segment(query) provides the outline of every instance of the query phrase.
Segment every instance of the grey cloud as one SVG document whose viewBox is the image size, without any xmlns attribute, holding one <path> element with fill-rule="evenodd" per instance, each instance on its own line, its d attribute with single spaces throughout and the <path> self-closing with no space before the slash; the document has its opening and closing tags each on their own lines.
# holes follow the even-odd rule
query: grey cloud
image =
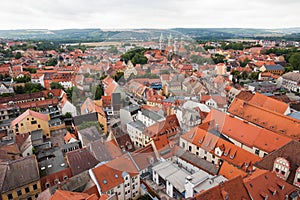
<svg viewBox="0 0 300 200">
<path fill-rule="evenodd" d="M 299 21 L 300 17 L 297 10 L 300 6 L 300 0 L 251 0 L 230 0 L 226 1 L 220 0 L 163 0 L 165 1 L 157 0 L 148 1 L 136 0 L 65 0 L 11 0 L 2 2 L 0 17 L 5 20 L 1 21 L 0 29 L 23 28 L 47 28 L 51 29 L 74 28 L 85 28 L 89 27 L 102 28 L 159 28 L 182 27 L 248 27 L 259 28 L 263 27 L 267 28 L 274 27 L 289 27 L 298 26 L 297 22 Z"/>
</svg>

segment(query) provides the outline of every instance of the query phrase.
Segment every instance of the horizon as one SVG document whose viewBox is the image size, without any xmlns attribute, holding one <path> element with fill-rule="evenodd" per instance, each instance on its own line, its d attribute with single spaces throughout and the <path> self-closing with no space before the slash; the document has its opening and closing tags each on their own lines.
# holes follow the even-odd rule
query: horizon
<svg viewBox="0 0 300 200">
<path fill-rule="evenodd" d="M 95 30 L 114 31 L 134 30 L 163 30 L 182 29 L 250 29 L 257 30 L 255 29 L 264 30 L 269 30 L 288 29 L 300 29 L 300 26 L 296 26 L 292 27 L 273 27 L 269 28 L 251 27 L 176 27 L 164 28 L 146 27 L 142 28 L 144 27 L 122 28 L 101 28 L 93 27 L 79 28 L 73 27 L 75 28 L 63 28 L 59 29 L 39 28 L 27 28 L 7 29 L 1 29 L 0 27 L 0 31 L 9 31 L 28 30 L 35 31 L 48 30 L 52 31 L 65 30 L 89 30 L 87 29 Z"/>
</svg>

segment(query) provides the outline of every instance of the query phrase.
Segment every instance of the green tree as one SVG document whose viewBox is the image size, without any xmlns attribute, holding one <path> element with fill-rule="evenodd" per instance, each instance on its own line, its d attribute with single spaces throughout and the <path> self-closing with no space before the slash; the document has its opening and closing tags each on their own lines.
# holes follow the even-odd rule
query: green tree
<svg viewBox="0 0 300 200">
<path fill-rule="evenodd" d="M 103 88 L 99 85 L 96 87 L 95 98 L 95 100 L 97 100 L 101 99 L 104 94 Z"/>
<path fill-rule="evenodd" d="M 19 52 L 17 52 L 15 56 L 15 59 L 20 59 L 22 56 L 23 55 Z"/>
<path fill-rule="evenodd" d="M 240 66 L 243 67 L 244 67 L 250 62 L 248 58 L 245 58 L 244 60 L 240 62 Z"/>
<path fill-rule="evenodd" d="M 224 62 L 225 58 L 224 56 L 219 54 L 214 54 L 216 55 L 212 55 L 211 57 L 213 60 L 215 64 L 222 63 Z"/>
<path fill-rule="evenodd" d="M 121 78 L 122 77 L 124 76 L 124 72 L 117 72 L 115 76 L 114 75 L 114 79 L 117 83 Z"/>
<path fill-rule="evenodd" d="M 26 83 L 31 81 L 31 77 L 27 75 L 25 75 L 25 76 L 13 78 L 13 80 L 17 83 Z"/>
<path fill-rule="evenodd" d="M 252 72 L 251 74 L 250 72 L 249 78 L 252 80 L 257 80 L 259 76 L 259 72 Z"/>
<path fill-rule="evenodd" d="M 50 88 L 53 89 L 64 89 L 64 88 L 60 83 L 56 82 L 52 82 L 51 84 L 50 82 Z"/>
<path fill-rule="evenodd" d="M 46 61 L 45 65 L 48 66 L 56 66 L 58 62 L 57 59 L 58 58 L 50 58 L 50 59 Z"/>
<path fill-rule="evenodd" d="M 65 113 L 64 118 L 72 118 L 72 114 L 70 112 L 66 112 L 66 115 Z"/>
<path fill-rule="evenodd" d="M 290 63 L 294 70 L 300 70 L 300 52 L 296 52 L 298 53 L 294 53 L 289 57 L 288 62 Z"/>
</svg>

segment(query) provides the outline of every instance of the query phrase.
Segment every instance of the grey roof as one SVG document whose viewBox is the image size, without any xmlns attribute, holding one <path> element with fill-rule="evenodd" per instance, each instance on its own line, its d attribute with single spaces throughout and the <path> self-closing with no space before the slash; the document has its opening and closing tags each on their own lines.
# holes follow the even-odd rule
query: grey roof
<svg viewBox="0 0 300 200">
<path fill-rule="evenodd" d="M 121 104 L 121 94 L 119 93 L 113 93 L 112 96 L 112 103 L 113 105 L 117 105 Z"/>
<path fill-rule="evenodd" d="M 97 113 L 95 111 L 94 113 L 84 114 L 86 115 L 81 115 L 73 117 L 74 122 L 75 126 L 79 126 L 81 124 L 85 122 L 93 122 L 98 121 Z"/>
<path fill-rule="evenodd" d="M 182 169 L 178 169 L 176 172 L 166 178 L 166 180 L 172 184 L 180 193 L 183 193 L 185 190 L 185 180 L 188 175 L 189 177 L 189 173 L 186 171 Z"/>
<path fill-rule="evenodd" d="M 181 170 L 178 167 L 171 162 L 169 161 L 166 161 L 162 162 L 152 167 L 152 170 L 156 171 L 159 175 L 161 177 L 165 180 L 166 178 L 179 170 Z"/>
<path fill-rule="evenodd" d="M 66 168 L 67 168 L 67 164 L 64 158 L 62 151 L 59 149 L 51 149 L 46 152 L 38 154 L 38 163 L 41 177 L 46 176 L 53 173 L 58 172 Z"/>
<path fill-rule="evenodd" d="M 1 162 L 0 165 L 0 189 L 1 193 L 6 192 L 10 190 L 12 190 L 22 186 L 39 180 L 39 174 L 37 166 L 37 164 L 35 156 L 29 156 L 15 160 L 6 162 Z"/>
<path fill-rule="evenodd" d="M 144 115 L 149 118 L 155 121 L 158 121 L 164 119 L 164 117 L 152 111 L 148 110 L 145 110 L 145 109 L 141 111 L 143 115 Z"/>
<path fill-rule="evenodd" d="M 294 72 L 289 72 L 287 73 L 283 75 L 282 74 L 282 78 L 294 81 L 298 83 L 300 82 L 300 73 Z"/>
<path fill-rule="evenodd" d="M 275 86 L 278 84 L 266 81 L 262 82 L 256 82 L 246 84 L 254 87 L 268 87 Z"/>
<path fill-rule="evenodd" d="M 101 139 L 102 136 L 101 135 L 98 130 L 95 126 L 91 126 L 93 127 L 86 128 L 78 131 L 82 138 L 82 142 L 81 140 L 83 146 L 85 146 L 90 143 L 95 141 Z"/>
<path fill-rule="evenodd" d="M 196 178 L 191 181 L 194 181 L 195 185 L 194 190 L 198 192 L 197 193 L 201 192 L 201 191 L 209 189 L 218 185 L 222 182 L 228 181 L 227 180 L 227 179 L 221 175 L 215 176 L 204 176 L 204 177 L 200 175 L 202 173 L 200 170 L 192 175 L 193 179 L 194 177 Z"/>
<path fill-rule="evenodd" d="M 214 175 L 218 174 L 219 168 L 215 165 L 208 161 L 203 159 L 201 159 L 195 155 L 189 152 L 184 152 L 183 154 L 178 157 L 188 162 L 204 171 L 209 172 L 207 173 L 212 174 Z"/>
<path fill-rule="evenodd" d="M 121 108 L 130 112 L 130 113 L 134 112 L 138 112 L 136 111 L 140 110 L 140 106 L 135 104 L 132 104 L 130 105 L 123 108 Z"/>
<path fill-rule="evenodd" d="M 300 112 L 292 112 L 292 113 L 287 116 L 289 116 L 296 119 L 300 120 Z"/>
<path fill-rule="evenodd" d="M 284 67 L 282 65 L 278 64 L 274 65 L 265 65 L 266 70 L 284 70 Z"/>
<path fill-rule="evenodd" d="M 39 130 L 35 130 L 31 132 L 31 140 L 34 141 L 43 139 L 43 134 L 41 129 Z"/>
<path fill-rule="evenodd" d="M 141 131 L 142 131 L 147 127 L 139 120 L 135 121 L 133 121 L 128 123 L 128 124 Z"/>
</svg>

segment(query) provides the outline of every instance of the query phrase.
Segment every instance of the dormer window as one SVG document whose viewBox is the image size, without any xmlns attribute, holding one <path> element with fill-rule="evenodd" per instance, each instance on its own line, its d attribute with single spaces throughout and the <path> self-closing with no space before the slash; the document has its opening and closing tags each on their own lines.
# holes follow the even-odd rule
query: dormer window
<svg viewBox="0 0 300 200">
<path fill-rule="evenodd" d="M 293 184 L 299 187 L 300 185 L 300 167 L 298 167 L 298 170 L 297 168 L 294 180 L 294 183 Z"/>
<path fill-rule="evenodd" d="M 284 180 L 286 180 L 288 177 L 290 173 L 290 163 L 285 158 L 279 157 L 276 159 L 275 159 L 273 167 L 273 171 L 275 171 L 277 176 L 283 179 Z"/>
</svg>

